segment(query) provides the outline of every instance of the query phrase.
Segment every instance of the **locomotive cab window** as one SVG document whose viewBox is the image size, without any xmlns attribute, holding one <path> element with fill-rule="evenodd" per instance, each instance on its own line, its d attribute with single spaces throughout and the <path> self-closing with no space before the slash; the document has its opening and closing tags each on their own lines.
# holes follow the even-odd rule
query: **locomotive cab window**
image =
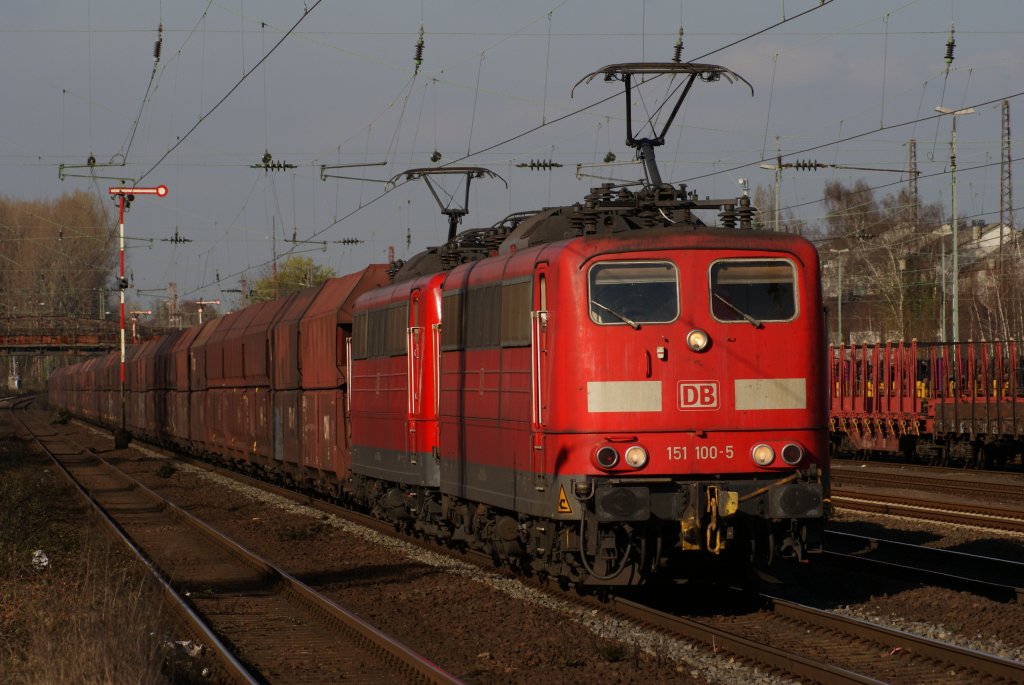
<svg viewBox="0 0 1024 685">
<path fill-rule="evenodd" d="M 636 328 L 641 324 L 673 322 L 679 315 L 679 296 L 678 273 L 674 263 L 660 262 L 604 262 L 593 265 L 589 272 L 589 300 L 590 317 L 595 323 L 606 325 L 628 325 Z"/>
<path fill-rule="evenodd" d="M 710 272 L 710 302 L 712 313 L 717 320 L 727 322 L 748 322 L 756 326 L 765 321 L 790 321 L 796 317 L 796 274 L 793 263 L 779 259 L 775 260 L 724 260 L 713 263 Z"/>
</svg>

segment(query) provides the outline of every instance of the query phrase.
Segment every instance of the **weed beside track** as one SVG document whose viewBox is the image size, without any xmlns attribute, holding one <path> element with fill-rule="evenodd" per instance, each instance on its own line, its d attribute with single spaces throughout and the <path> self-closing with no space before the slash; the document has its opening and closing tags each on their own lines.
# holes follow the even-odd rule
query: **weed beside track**
<svg viewBox="0 0 1024 685">
<path fill-rule="evenodd" d="M 145 685 L 200 682 L 188 658 L 183 655 L 156 584 L 116 541 L 94 525 L 83 504 L 48 461 L 32 452 L 28 444 L 15 434 L 7 418 L 0 416 L 0 671 L 4 684 L 15 685 L 138 683 Z"/>
</svg>

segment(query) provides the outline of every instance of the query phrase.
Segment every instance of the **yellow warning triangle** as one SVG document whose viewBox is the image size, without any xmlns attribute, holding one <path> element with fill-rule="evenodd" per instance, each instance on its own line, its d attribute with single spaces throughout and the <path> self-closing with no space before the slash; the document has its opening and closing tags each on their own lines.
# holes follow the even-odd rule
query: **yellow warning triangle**
<svg viewBox="0 0 1024 685">
<path fill-rule="evenodd" d="M 562 514 L 573 514 L 572 509 L 564 489 L 564 486 L 560 485 L 557 513 Z"/>
</svg>

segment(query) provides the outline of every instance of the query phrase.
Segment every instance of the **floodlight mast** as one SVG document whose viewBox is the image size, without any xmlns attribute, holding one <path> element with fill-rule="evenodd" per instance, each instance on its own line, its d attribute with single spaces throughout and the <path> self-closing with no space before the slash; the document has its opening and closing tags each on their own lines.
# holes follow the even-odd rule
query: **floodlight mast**
<svg viewBox="0 0 1024 685">
<path fill-rule="evenodd" d="M 959 279 L 957 197 L 957 158 L 956 154 L 957 138 L 957 131 L 956 124 L 958 116 L 975 113 L 974 108 L 966 108 L 955 110 L 941 106 L 934 109 L 941 114 L 950 115 L 952 124 L 950 146 L 951 201 L 952 265 L 952 338 L 954 343 L 959 343 Z"/>
<path fill-rule="evenodd" d="M 708 82 L 718 81 L 723 78 L 730 82 L 743 81 L 754 94 L 752 85 L 742 77 L 727 68 L 709 64 L 665 62 L 639 62 L 608 65 L 584 77 L 572 89 L 584 82 L 588 83 L 599 75 L 603 75 L 605 81 L 622 81 L 625 87 L 626 105 L 627 145 L 636 149 L 639 157 L 642 161 L 650 184 L 660 187 L 663 183 L 657 164 L 654 148 L 665 144 L 665 136 L 690 90 L 697 79 Z M 632 121 L 632 103 L 633 75 L 658 77 L 665 75 L 683 75 L 688 77 L 666 121 L 658 134 L 651 116 L 646 123 L 656 135 L 651 138 L 639 138 L 634 132 Z"/>
</svg>

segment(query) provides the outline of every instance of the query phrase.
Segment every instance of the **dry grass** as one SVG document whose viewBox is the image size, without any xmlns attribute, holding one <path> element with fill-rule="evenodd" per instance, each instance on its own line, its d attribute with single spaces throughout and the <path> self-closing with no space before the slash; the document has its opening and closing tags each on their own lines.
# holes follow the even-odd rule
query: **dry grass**
<svg viewBox="0 0 1024 685">
<path fill-rule="evenodd" d="M 44 461 L 27 453 L 23 444 L 0 429 L 0 682 L 11 685 L 99 684 L 153 684 L 198 682 L 164 645 L 183 636 L 175 635 L 156 584 L 127 552 L 88 517 L 74 494 Z M 32 556 L 40 548 L 49 557 L 49 565 L 43 569 L 33 567 Z"/>
</svg>

